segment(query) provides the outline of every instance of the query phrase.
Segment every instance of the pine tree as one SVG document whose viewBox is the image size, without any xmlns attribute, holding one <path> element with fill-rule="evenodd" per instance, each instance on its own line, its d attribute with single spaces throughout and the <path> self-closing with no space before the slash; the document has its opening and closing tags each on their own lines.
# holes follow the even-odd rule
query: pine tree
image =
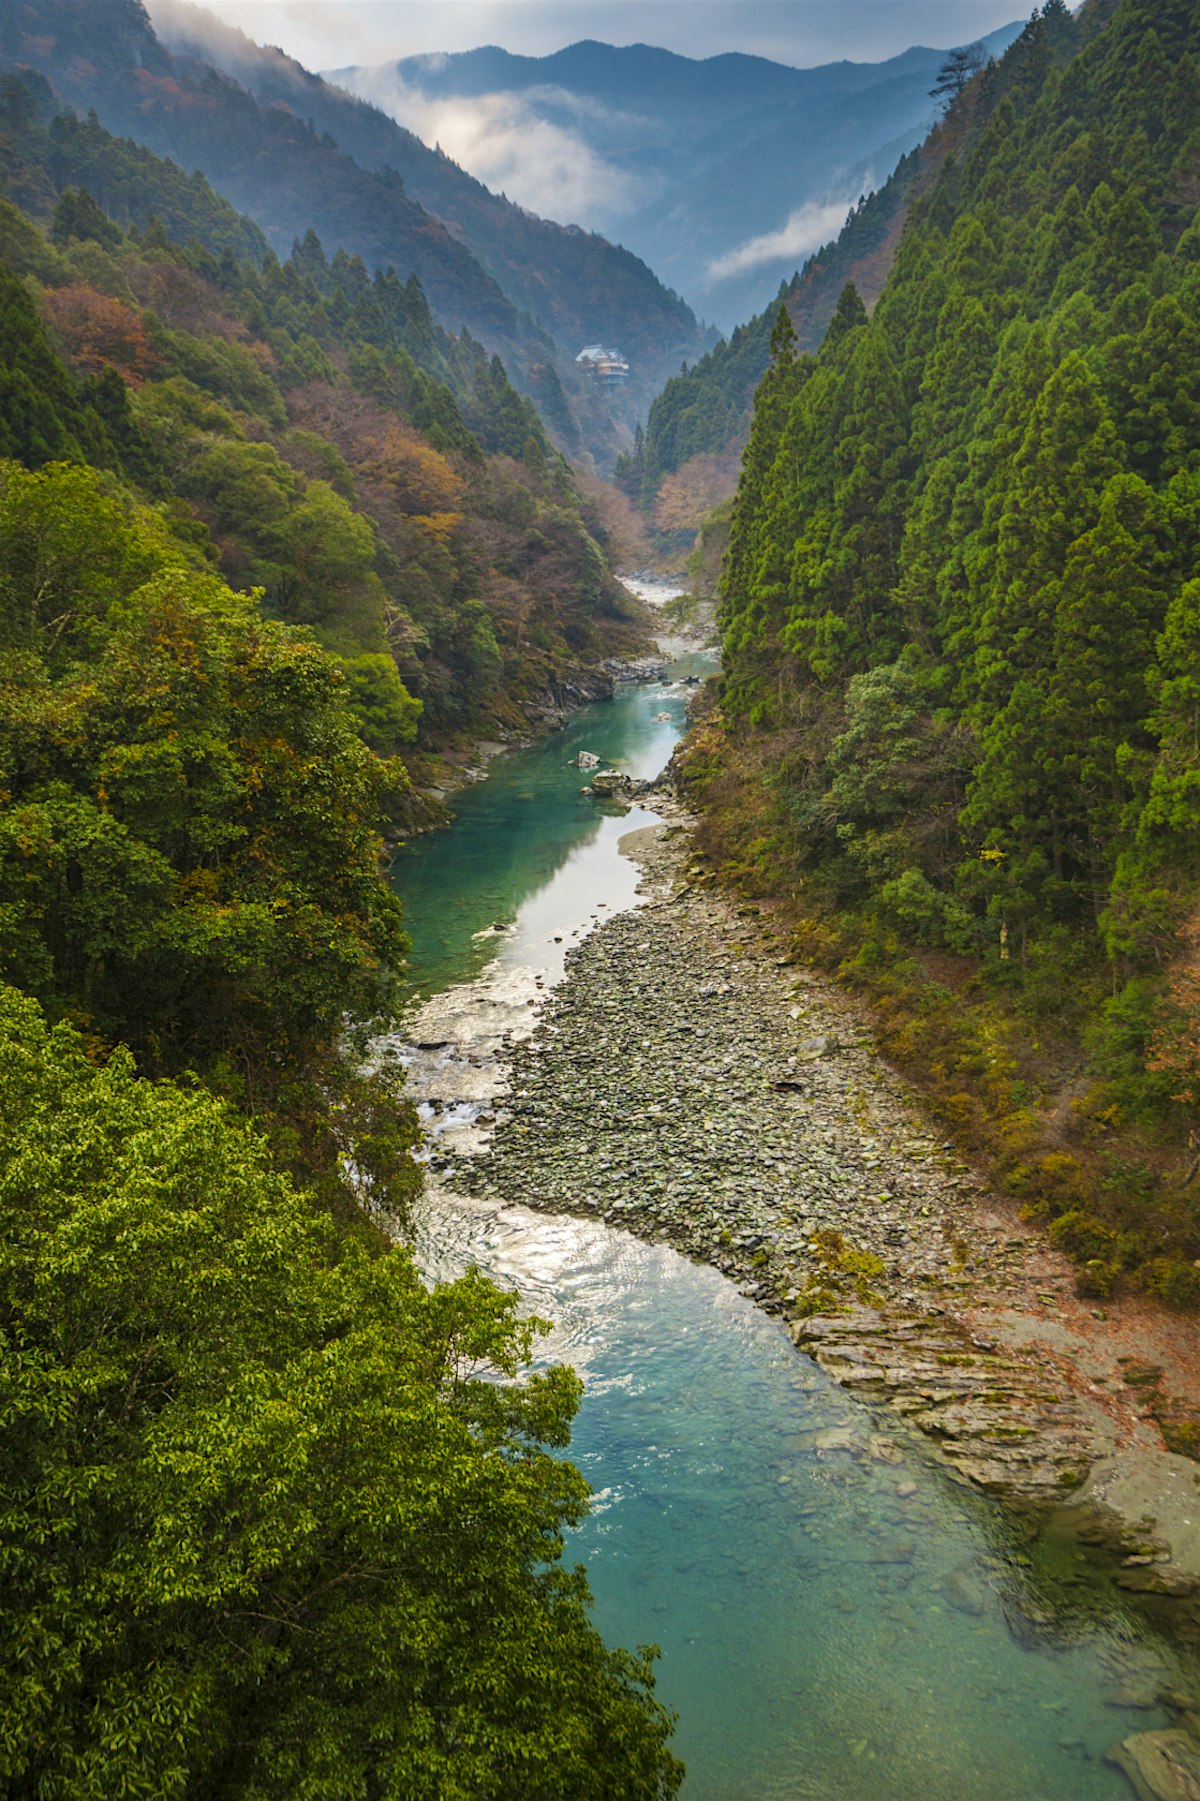
<svg viewBox="0 0 1200 1801">
<path fill-rule="evenodd" d="M 931 98 L 942 100 L 947 110 L 959 99 L 969 84 L 985 65 L 986 55 L 982 43 L 974 43 L 954 49 L 939 68 L 934 85 L 929 91 Z"/>
</svg>

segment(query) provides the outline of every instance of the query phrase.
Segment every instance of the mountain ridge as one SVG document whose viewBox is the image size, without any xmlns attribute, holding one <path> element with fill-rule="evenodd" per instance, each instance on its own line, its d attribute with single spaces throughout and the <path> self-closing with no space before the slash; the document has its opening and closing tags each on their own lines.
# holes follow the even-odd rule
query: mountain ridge
<svg viewBox="0 0 1200 1801">
<path fill-rule="evenodd" d="M 416 200 L 451 228 L 459 228 L 501 288 L 553 331 L 565 347 L 577 347 L 589 338 L 619 336 L 628 350 L 646 353 L 656 327 L 672 341 L 662 354 L 671 359 L 705 338 L 687 304 L 661 283 L 651 268 L 625 248 L 596 233 L 582 234 L 594 242 L 581 246 L 579 229 L 570 222 L 534 212 L 501 195 L 364 97 L 341 89 L 275 47 L 259 45 L 186 0 L 175 0 L 153 11 L 165 38 L 198 55 L 208 43 L 220 47 L 225 61 L 262 98 L 277 102 L 301 93 L 318 129 L 327 130 L 367 169 L 394 168 Z M 537 280 L 538 252 L 564 263 L 562 271 L 579 284 L 586 280 L 581 265 L 588 256 L 603 259 L 611 282 L 615 266 L 635 274 L 645 289 L 637 298 L 651 323 L 643 329 L 635 319 L 605 313 L 592 296 L 585 306 L 554 311 L 553 298 Z M 506 244 L 494 228 L 500 220 L 512 240 Z"/>
<path fill-rule="evenodd" d="M 282 254 L 311 227 L 328 247 L 360 254 L 371 268 L 394 266 L 403 277 L 415 272 L 439 320 L 455 331 L 463 326 L 504 358 L 514 377 L 536 400 L 548 380 L 550 412 L 567 397 L 577 425 L 600 455 L 609 454 L 617 440 L 611 411 L 573 369 L 573 356 L 586 341 L 616 336 L 634 365 L 627 405 L 632 409 L 659 387 L 667 372 L 709 342 L 685 304 L 667 292 L 648 268 L 617 247 L 529 217 L 487 190 L 386 119 L 283 57 L 233 33 L 243 47 L 240 71 L 257 66 L 257 93 L 212 59 L 167 47 L 139 0 L 47 0 L 47 5 L 15 5 L 0 20 L 0 61 L 41 71 L 65 101 L 186 167 L 201 167 L 218 190 L 259 224 Z M 407 158 L 440 168 L 443 190 L 460 198 L 459 217 L 443 218 L 409 194 L 398 163 Z M 521 292 L 511 297 L 488 264 L 521 276 Z"/>
<path fill-rule="evenodd" d="M 698 59 L 648 45 L 615 46 L 583 38 L 545 57 L 519 56 L 494 47 L 331 70 L 330 78 L 371 100 L 429 140 L 437 140 L 524 206 L 564 213 L 626 245 L 695 306 L 727 331 L 759 309 L 762 297 L 829 236 L 840 214 L 924 137 L 937 112 L 928 92 L 946 52 L 918 45 L 879 63 L 849 61 L 802 68 L 736 52 Z M 989 34 L 984 49 L 1001 51 L 1020 28 L 1015 24 Z M 807 206 L 823 209 L 819 222 L 795 216 Z"/>
</svg>

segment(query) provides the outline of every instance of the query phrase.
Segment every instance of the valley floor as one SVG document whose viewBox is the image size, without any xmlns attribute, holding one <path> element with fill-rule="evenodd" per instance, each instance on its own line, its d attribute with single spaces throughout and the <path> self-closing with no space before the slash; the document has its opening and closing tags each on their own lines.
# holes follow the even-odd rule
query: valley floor
<svg viewBox="0 0 1200 1801">
<path fill-rule="evenodd" d="M 1089 1307 L 1074 1296 L 1074 1271 L 934 1137 L 914 1098 L 878 1055 L 846 996 L 782 956 L 766 910 L 740 908 L 694 879 L 687 816 L 663 799 L 661 824 L 630 835 L 624 846 L 643 868 L 643 905 L 602 925 L 568 954 L 566 979 L 544 1001 L 533 1037 L 508 1047 L 506 1088 L 484 1154 L 456 1162 L 455 1187 L 539 1208 L 599 1217 L 716 1265 L 790 1328 L 794 1341 L 861 1398 L 909 1417 L 958 1475 L 1003 1498 L 1071 1509 L 1122 1554 L 1116 1581 L 1192 1614 L 1200 1575 L 1200 1466 L 1167 1452 L 1146 1409 L 1146 1383 L 1155 1371 L 1190 1401 L 1200 1394 L 1196 1355 L 1187 1325 L 1138 1302 Z"/>
</svg>

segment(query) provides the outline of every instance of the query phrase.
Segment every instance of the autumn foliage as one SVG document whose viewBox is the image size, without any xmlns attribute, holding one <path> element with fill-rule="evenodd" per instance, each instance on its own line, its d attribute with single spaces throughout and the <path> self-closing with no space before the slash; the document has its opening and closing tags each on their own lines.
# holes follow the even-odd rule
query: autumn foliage
<svg viewBox="0 0 1200 1801">
<path fill-rule="evenodd" d="M 164 360 L 151 343 L 143 317 L 138 310 L 113 297 L 79 284 L 48 291 L 45 297 L 46 311 L 70 362 L 84 374 L 95 374 L 110 366 L 130 385 L 139 385 L 154 374 Z"/>
<path fill-rule="evenodd" d="M 694 456 L 678 470 L 665 476 L 659 488 L 653 511 L 654 522 L 660 531 L 696 533 L 712 509 L 734 495 L 737 484 L 738 460 L 734 453 L 710 454 Z"/>
</svg>

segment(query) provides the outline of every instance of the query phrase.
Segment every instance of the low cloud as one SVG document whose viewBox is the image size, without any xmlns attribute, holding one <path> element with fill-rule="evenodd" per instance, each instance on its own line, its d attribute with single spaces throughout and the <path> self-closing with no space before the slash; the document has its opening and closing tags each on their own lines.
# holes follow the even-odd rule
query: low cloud
<svg viewBox="0 0 1200 1801">
<path fill-rule="evenodd" d="M 500 92 L 476 97 L 432 96 L 415 84 L 402 82 L 391 68 L 356 68 L 333 74 L 332 79 L 378 105 L 428 144 L 438 144 L 452 159 L 492 189 L 541 215 L 602 230 L 632 209 L 643 199 L 641 185 L 634 177 L 608 163 L 573 126 L 573 121 L 600 120 L 615 128 L 624 117 L 598 102 L 546 84 L 523 94 Z M 256 42 L 214 11 L 180 0 L 148 0 L 154 23 L 169 44 L 204 54 L 253 84 L 255 67 L 264 57 Z M 265 0 L 244 0 L 240 22 L 252 26 L 272 9 Z M 434 73 L 448 58 L 434 52 L 423 59 Z M 538 107 L 566 115 L 565 120 L 542 117 Z M 347 48 L 355 36 L 347 19 Z M 285 16 L 295 10 L 284 4 Z"/>
<path fill-rule="evenodd" d="M 566 126 L 540 116 L 530 99 L 554 100 L 581 114 L 594 105 L 556 90 L 534 89 L 528 97 L 508 91 L 469 97 L 428 95 L 416 86 L 401 82 L 390 70 L 359 70 L 353 72 L 353 90 L 383 109 L 428 144 L 434 144 L 493 191 L 502 193 L 528 210 L 553 219 L 601 230 L 635 207 L 642 197 L 638 180 L 614 166 Z M 351 86 L 346 73 L 333 78 Z"/>
<path fill-rule="evenodd" d="M 792 261 L 798 263 L 836 237 L 845 221 L 853 201 L 836 201 L 823 203 L 809 202 L 792 212 L 784 225 L 776 230 L 751 239 L 723 254 L 708 265 L 705 276 L 710 287 L 721 282 L 765 264 Z"/>
</svg>

